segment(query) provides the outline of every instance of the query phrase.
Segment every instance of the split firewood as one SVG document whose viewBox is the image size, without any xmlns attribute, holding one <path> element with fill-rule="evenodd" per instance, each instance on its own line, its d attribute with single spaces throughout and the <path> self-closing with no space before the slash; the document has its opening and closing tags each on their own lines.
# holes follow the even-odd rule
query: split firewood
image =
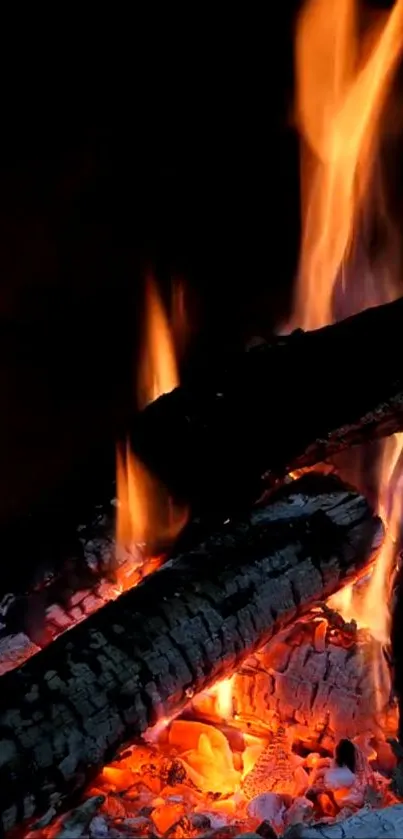
<svg viewBox="0 0 403 839">
<path fill-rule="evenodd" d="M 245 519 L 227 524 L 191 550 L 170 560 L 164 567 L 66 633 L 17 669 L 2 676 L 0 699 L 0 813 L 4 830 L 54 807 L 59 810 L 75 792 L 82 790 L 95 774 L 128 742 L 144 733 L 146 729 L 180 712 L 193 694 L 207 688 L 225 675 L 231 675 L 254 650 L 312 606 L 367 569 L 382 535 L 382 526 L 363 497 L 345 487 L 337 477 L 310 474 L 284 487 L 270 505 L 256 509 Z"/>
<path fill-rule="evenodd" d="M 354 738 L 367 733 L 383 742 L 396 731 L 397 715 L 396 703 L 391 697 L 391 678 L 381 645 L 372 638 L 366 630 L 358 629 L 354 623 L 346 624 L 340 616 L 333 616 L 329 609 L 317 609 L 305 620 L 298 621 L 248 658 L 235 676 L 233 685 L 234 711 L 238 718 L 249 720 L 256 719 L 271 727 L 273 715 L 278 715 L 281 723 L 287 726 L 288 733 L 312 751 L 323 749 L 332 752 L 336 743 L 342 738 Z M 374 660 L 377 664 L 378 679 L 373 678 Z"/>
<path fill-rule="evenodd" d="M 259 497 L 263 489 L 274 484 L 290 471 L 316 464 L 350 446 L 372 441 L 403 429 L 403 370 L 400 360 L 400 338 L 403 321 L 403 298 L 395 302 L 368 310 L 339 323 L 311 332 L 297 332 L 233 357 L 224 366 L 215 361 L 206 365 L 206 370 L 148 406 L 133 424 L 131 438 L 134 450 L 175 495 L 191 501 L 194 509 L 230 512 Z"/>
</svg>

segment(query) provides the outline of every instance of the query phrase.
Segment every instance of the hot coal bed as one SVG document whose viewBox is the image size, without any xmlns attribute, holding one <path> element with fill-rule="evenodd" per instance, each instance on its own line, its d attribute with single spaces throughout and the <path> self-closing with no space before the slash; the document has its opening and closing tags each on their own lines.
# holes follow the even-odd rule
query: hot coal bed
<svg viewBox="0 0 403 839">
<path fill-rule="evenodd" d="M 380 346 L 387 353 L 398 334 L 389 327 L 403 316 L 401 300 L 314 333 L 299 333 L 234 358 L 225 368 L 180 388 L 152 403 L 133 423 L 132 445 L 175 495 L 190 499 L 192 513 L 188 524 L 169 554 L 145 544 L 115 546 L 116 499 L 97 507 L 92 518 L 79 522 L 67 563 L 30 585 L 20 581 L 20 594 L 8 594 L 2 601 L 0 732 L 0 805 L 4 833 L 32 838 L 82 836 L 235 836 L 248 833 L 307 837 L 343 835 L 400 835 L 402 822 L 400 748 L 397 740 L 399 691 L 401 685 L 400 592 L 396 577 L 393 600 L 396 604 L 392 653 L 362 625 L 343 618 L 330 598 L 352 584 L 359 604 L 387 536 L 383 523 L 364 496 L 335 473 L 329 460 L 346 447 L 398 431 L 403 427 L 403 389 L 399 364 L 379 381 L 363 375 L 349 405 L 312 386 L 309 405 L 292 434 L 285 419 L 303 367 L 324 347 L 347 353 L 359 334 L 374 346 L 368 323 L 377 323 Z M 272 401 L 268 406 L 258 385 L 271 373 Z M 160 435 L 161 427 L 176 429 L 176 436 Z M 344 380 L 355 373 L 351 364 L 343 369 Z M 212 496 L 221 502 L 210 515 Z M 236 434 L 227 436 L 228 423 Z"/>
</svg>

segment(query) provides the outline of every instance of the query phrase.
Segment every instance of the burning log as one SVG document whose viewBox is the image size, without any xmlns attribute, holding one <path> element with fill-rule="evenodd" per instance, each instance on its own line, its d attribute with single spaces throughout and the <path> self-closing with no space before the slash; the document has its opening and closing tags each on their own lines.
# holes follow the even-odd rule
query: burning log
<svg viewBox="0 0 403 839">
<path fill-rule="evenodd" d="M 315 464 L 350 446 L 372 441 L 403 429 L 403 374 L 400 362 L 400 335 L 403 322 L 403 298 L 392 303 L 371 309 L 333 325 L 310 332 L 298 331 L 230 359 L 225 369 L 215 362 L 203 373 L 155 401 L 135 420 L 131 435 L 132 445 L 138 455 L 176 496 L 190 500 L 196 509 L 230 512 L 259 497 L 264 486 L 272 485 L 290 471 Z"/>
<path fill-rule="evenodd" d="M 51 807 L 60 809 L 73 793 L 81 790 L 124 743 L 142 734 L 149 727 L 179 712 L 193 694 L 207 688 L 221 677 L 232 673 L 256 648 L 300 614 L 366 569 L 379 542 L 382 527 L 363 497 L 347 488 L 336 477 L 310 474 L 282 489 L 271 505 L 255 510 L 247 519 L 228 524 L 186 553 L 177 556 L 141 583 L 63 635 L 18 669 L 3 676 L 0 703 L 0 806 L 2 826 L 6 829 Z"/>
</svg>

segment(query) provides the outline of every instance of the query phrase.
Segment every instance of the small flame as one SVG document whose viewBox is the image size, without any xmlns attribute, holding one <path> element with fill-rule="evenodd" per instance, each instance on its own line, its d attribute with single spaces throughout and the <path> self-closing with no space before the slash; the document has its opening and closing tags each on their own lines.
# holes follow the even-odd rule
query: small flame
<svg viewBox="0 0 403 839">
<path fill-rule="evenodd" d="M 379 163 L 378 149 L 382 115 L 398 61 L 403 51 L 403 0 L 396 0 L 391 11 L 377 16 L 376 24 L 370 28 L 363 40 L 360 36 L 357 0 L 307 0 L 299 18 L 296 42 L 297 97 L 297 120 L 303 143 L 301 154 L 303 235 L 294 306 L 290 327 L 318 328 L 359 310 L 395 299 L 401 293 L 396 244 L 393 228 L 387 217 L 381 183 L 375 177 Z M 403 445 L 403 435 L 396 435 L 385 441 L 378 479 L 378 508 L 387 528 L 387 534 L 364 598 L 358 601 L 352 584 L 331 599 L 331 606 L 338 609 L 346 620 L 354 618 L 370 629 L 375 639 L 384 644 L 389 638 L 390 618 L 388 605 L 390 578 L 395 560 L 397 539 L 402 511 L 402 494 L 399 490 L 400 455 Z M 386 232 L 375 261 L 366 244 L 368 223 L 377 221 Z"/>
<path fill-rule="evenodd" d="M 143 408 L 163 394 L 172 391 L 179 383 L 179 376 L 175 353 L 174 344 L 163 304 L 153 277 L 149 276 L 146 281 L 145 290 L 145 309 L 144 340 L 142 356 L 140 362 L 138 380 L 138 397 L 139 407 Z"/>
<path fill-rule="evenodd" d="M 161 544 L 170 545 L 187 522 L 187 507 L 175 504 L 164 486 L 140 461 L 134 454 L 128 442 L 125 446 L 117 445 L 117 496 L 118 502 L 116 532 L 116 538 L 118 546 L 130 551 L 133 556 L 138 558 L 133 567 L 137 567 L 137 562 L 144 563 L 144 557 L 139 551 L 138 546 L 145 543 L 148 549 Z M 167 318 L 153 277 L 148 277 L 146 284 L 145 301 L 145 315 L 144 344 L 140 363 L 138 379 L 138 394 L 139 404 L 143 407 L 177 386 L 179 380 L 173 343 Z"/>
</svg>

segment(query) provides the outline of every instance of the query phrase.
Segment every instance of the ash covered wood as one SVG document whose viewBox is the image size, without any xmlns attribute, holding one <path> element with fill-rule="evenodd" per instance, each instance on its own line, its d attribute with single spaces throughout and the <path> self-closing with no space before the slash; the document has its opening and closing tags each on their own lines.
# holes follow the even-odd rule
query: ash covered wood
<svg viewBox="0 0 403 839">
<path fill-rule="evenodd" d="M 2 824 L 6 830 L 26 818 L 64 804 L 74 791 L 82 790 L 93 775 L 126 743 L 162 719 L 180 711 L 194 692 L 201 691 L 223 676 L 232 673 L 252 651 L 321 598 L 326 597 L 367 566 L 375 545 L 379 545 L 381 526 L 363 497 L 345 487 L 336 477 L 310 474 L 282 489 L 274 503 L 254 511 L 247 519 L 229 524 L 184 555 L 179 555 L 140 584 L 62 636 L 20 668 L 2 677 L 0 699 L 0 803 Z"/>
<path fill-rule="evenodd" d="M 131 435 L 133 447 L 138 454 L 176 495 L 192 501 L 194 507 L 208 513 L 211 509 L 229 512 L 260 496 L 263 486 L 273 484 L 291 470 L 315 464 L 350 446 L 370 441 L 403 429 L 403 370 L 400 360 L 400 338 L 403 321 L 403 298 L 390 304 L 369 310 L 331 326 L 311 332 L 298 332 L 231 358 L 225 366 L 213 361 L 203 373 L 151 404 L 134 422 Z"/>
<path fill-rule="evenodd" d="M 278 715 L 290 734 L 312 752 L 322 748 L 331 753 L 337 741 L 343 738 L 370 735 L 383 741 L 396 732 L 397 708 L 392 696 L 392 686 L 390 672 L 381 647 L 365 630 L 358 630 L 355 624 L 346 624 L 341 617 L 326 608 L 312 613 L 307 621 L 301 620 L 278 635 L 264 647 L 248 658 L 234 678 L 234 711 L 241 718 L 257 720 L 270 725 L 273 715 Z M 378 675 L 374 680 L 374 665 Z"/>
</svg>

